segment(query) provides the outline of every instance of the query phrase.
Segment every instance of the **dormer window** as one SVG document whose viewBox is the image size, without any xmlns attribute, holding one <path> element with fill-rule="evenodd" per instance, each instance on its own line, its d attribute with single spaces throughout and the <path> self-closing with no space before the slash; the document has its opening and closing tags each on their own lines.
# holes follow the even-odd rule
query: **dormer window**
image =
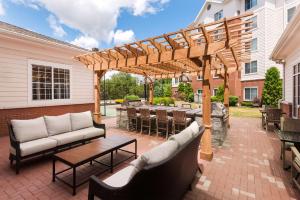
<svg viewBox="0 0 300 200">
<path fill-rule="evenodd" d="M 222 10 L 218 11 L 218 12 L 214 14 L 214 20 L 217 21 L 223 18 L 223 10 Z"/>
</svg>

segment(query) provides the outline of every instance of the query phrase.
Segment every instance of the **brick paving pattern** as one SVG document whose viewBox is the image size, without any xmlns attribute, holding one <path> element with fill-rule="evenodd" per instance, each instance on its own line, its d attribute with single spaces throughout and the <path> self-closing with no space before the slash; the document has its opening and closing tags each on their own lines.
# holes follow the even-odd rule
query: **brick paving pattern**
<svg viewBox="0 0 300 200">
<path fill-rule="evenodd" d="M 290 182 L 290 172 L 282 170 L 282 163 L 279 158 L 280 146 L 280 142 L 276 135 L 272 132 L 266 133 L 260 126 L 260 119 L 240 118 L 231 118 L 231 128 L 223 146 L 214 149 L 214 159 L 210 162 L 200 160 L 200 164 L 204 169 L 202 176 L 197 175 L 194 184 L 193 191 L 186 192 L 185 200 L 220 199 L 300 199 L 300 194 L 292 186 Z M 77 196 L 71 196 L 71 189 L 59 182 L 51 183 L 51 172 L 52 168 L 51 159 L 47 158 L 29 162 L 22 167 L 19 175 L 15 175 L 14 171 L 10 168 L 8 158 L 8 151 L 9 141 L 8 137 L 0 137 L 0 199 L 83 199 L 87 199 L 88 185 L 86 184 L 78 188 Z M 136 137 L 138 141 L 138 155 L 163 142 L 163 138 L 154 136 L 142 135 L 115 128 L 115 118 L 109 118 L 104 120 L 108 128 L 108 135 L 125 135 Z M 115 172 L 125 167 L 128 163 L 124 163 L 116 168 Z M 108 172 L 99 176 L 102 179 L 110 175 Z M 129 146 L 127 150 L 133 150 L 133 146 Z M 64 167 L 61 163 L 58 168 Z"/>
</svg>

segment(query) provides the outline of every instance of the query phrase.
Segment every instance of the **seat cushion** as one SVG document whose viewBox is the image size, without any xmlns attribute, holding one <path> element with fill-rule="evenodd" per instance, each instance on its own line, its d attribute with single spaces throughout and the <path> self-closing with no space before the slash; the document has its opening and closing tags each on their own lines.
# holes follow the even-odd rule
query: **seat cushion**
<svg viewBox="0 0 300 200">
<path fill-rule="evenodd" d="M 178 149 L 178 145 L 177 142 L 171 141 L 167 141 L 163 143 L 156 147 L 141 155 L 141 160 L 145 162 L 144 165 L 149 165 L 158 163 L 166 159 L 176 152 L 175 151 Z M 142 168 L 140 167 L 142 166 L 138 167 L 136 168 Z M 138 163 L 139 165 L 142 163 Z"/>
<path fill-rule="evenodd" d="M 44 119 L 43 117 L 40 117 L 38 118 L 26 120 L 11 120 L 11 122 L 16 139 L 18 141 L 21 143 L 29 141 L 48 137 L 48 134 Z"/>
<path fill-rule="evenodd" d="M 193 133 L 190 127 L 185 128 L 183 131 L 182 131 L 179 133 L 170 137 L 169 140 L 172 141 L 176 141 L 178 143 L 179 147 L 183 146 L 184 145 L 194 138 Z"/>
<path fill-rule="evenodd" d="M 93 138 L 94 137 L 99 136 L 103 136 L 104 134 L 104 129 L 92 127 L 88 127 L 90 128 L 86 128 L 75 131 L 73 131 L 73 133 L 77 133 L 77 132 L 82 134 L 83 135 L 83 139 Z"/>
<path fill-rule="evenodd" d="M 194 137 L 198 135 L 199 133 L 199 131 L 200 127 L 196 121 L 194 121 L 194 123 L 193 121 L 189 127 L 188 127 L 192 132 L 192 134 Z"/>
<path fill-rule="evenodd" d="M 25 156 L 29 155 L 46 150 L 53 148 L 57 146 L 57 141 L 52 139 L 44 138 L 40 139 L 39 139 L 22 143 L 20 144 L 21 156 Z M 10 149 L 10 152 L 15 155 L 15 150 L 12 146 Z"/>
<path fill-rule="evenodd" d="M 84 138 L 84 134 L 83 132 L 75 131 L 71 131 L 73 132 L 69 132 L 56 135 L 48 137 L 50 138 L 48 139 L 52 139 L 57 141 L 57 145 L 59 146 L 62 145 L 67 144 L 81 140 L 85 139 Z"/>
<path fill-rule="evenodd" d="M 71 113 L 71 121 L 72 131 L 77 130 L 85 128 L 91 127 L 93 126 L 93 122 L 92 115 L 90 111 L 85 111 L 87 112 L 75 113 Z"/>
<path fill-rule="evenodd" d="M 67 114 L 56 116 L 44 116 L 45 121 L 49 136 L 50 136 L 63 133 L 72 131 L 71 122 L 70 113 L 67 113 Z"/>
<path fill-rule="evenodd" d="M 129 166 L 121 170 L 104 180 L 103 182 L 110 186 L 115 187 L 121 187 L 127 184 L 134 176 L 138 171 L 134 166 Z"/>
</svg>

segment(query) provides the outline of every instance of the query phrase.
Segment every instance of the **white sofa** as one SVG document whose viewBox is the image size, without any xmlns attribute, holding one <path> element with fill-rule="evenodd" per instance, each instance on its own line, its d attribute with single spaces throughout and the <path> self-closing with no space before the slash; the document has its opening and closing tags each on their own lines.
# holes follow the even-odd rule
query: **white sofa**
<svg viewBox="0 0 300 200">
<path fill-rule="evenodd" d="M 56 152 L 65 147 L 80 143 L 84 144 L 87 141 L 101 137 L 105 137 L 105 125 L 95 123 L 92 118 L 92 114 L 89 110 L 85 112 L 77 113 L 69 113 L 58 116 L 45 116 L 33 119 L 25 120 L 11 120 L 9 126 L 10 144 L 10 154 L 9 158 L 12 165 L 14 160 L 16 161 L 16 173 L 19 173 L 20 161 L 27 158 L 50 152 Z"/>
<path fill-rule="evenodd" d="M 121 199 L 125 200 L 138 199 L 181 199 L 183 195 L 191 184 L 197 170 L 200 170 L 197 162 L 199 143 L 205 128 L 199 126 L 196 121 L 191 124 L 191 125 L 178 134 L 171 136 L 169 140 L 141 155 L 135 160 L 131 162 L 129 166 L 121 170 L 102 181 L 94 176 L 91 177 L 89 187 L 89 200 L 93 200 L 95 196 L 101 199 Z"/>
</svg>

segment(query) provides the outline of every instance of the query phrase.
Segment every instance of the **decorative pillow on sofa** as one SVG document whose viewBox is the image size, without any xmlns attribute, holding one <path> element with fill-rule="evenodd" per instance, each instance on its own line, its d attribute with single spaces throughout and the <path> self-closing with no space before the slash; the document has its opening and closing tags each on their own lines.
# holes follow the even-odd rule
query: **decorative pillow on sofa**
<svg viewBox="0 0 300 200">
<path fill-rule="evenodd" d="M 184 145 L 188 142 L 194 138 L 193 133 L 190 127 L 185 128 L 184 130 L 177 134 L 170 137 L 169 140 L 170 141 L 174 141 L 178 143 L 179 147 L 183 146 Z"/>
<path fill-rule="evenodd" d="M 72 131 L 71 122 L 70 113 L 67 113 L 67 114 L 56 116 L 44 116 L 45 121 L 49 136 L 55 135 L 58 134 Z"/>
<path fill-rule="evenodd" d="M 195 122 L 192 122 L 190 126 L 188 128 L 192 131 L 192 135 L 195 137 L 198 135 L 200 127 L 197 122 L 198 121 L 193 121 Z"/>
<path fill-rule="evenodd" d="M 172 141 L 167 141 L 157 146 L 141 155 L 139 158 L 131 162 L 131 166 L 132 165 L 136 167 L 138 171 L 142 169 L 144 166 L 158 163 L 166 159 L 172 155 L 177 150 L 178 146 L 178 145 L 176 142 Z"/>
<path fill-rule="evenodd" d="M 42 138 L 48 137 L 48 134 L 44 119 L 43 117 L 40 117 L 38 118 L 26 120 L 11 120 L 11 122 L 16 139 L 18 141 L 22 143 L 25 142 Z"/>
<path fill-rule="evenodd" d="M 92 127 L 93 125 L 93 121 L 92 116 L 90 111 L 85 111 L 87 112 L 75 113 L 71 113 L 71 121 L 72 131 L 77 130 L 85 128 Z"/>
</svg>

